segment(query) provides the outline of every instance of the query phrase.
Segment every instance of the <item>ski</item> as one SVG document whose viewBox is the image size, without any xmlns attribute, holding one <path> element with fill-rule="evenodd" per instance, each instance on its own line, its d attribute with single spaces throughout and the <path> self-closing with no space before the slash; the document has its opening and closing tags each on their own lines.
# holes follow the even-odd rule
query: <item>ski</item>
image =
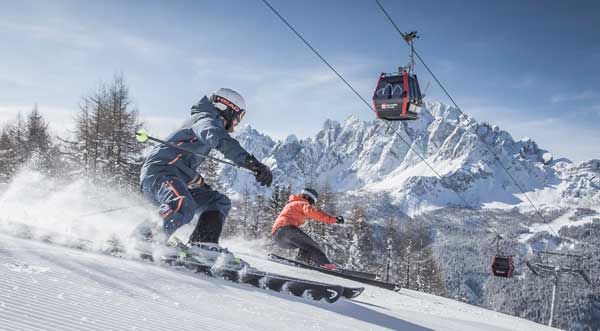
<svg viewBox="0 0 600 331">
<path fill-rule="evenodd" d="M 359 276 L 358 275 L 342 271 L 330 270 L 299 261 L 291 259 L 286 258 L 275 254 L 269 254 L 268 256 L 272 261 L 284 264 L 290 264 L 299 267 L 307 269 L 313 270 L 347 279 L 378 287 L 386 289 L 395 291 L 399 291 L 401 287 L 396 284 Z"/>
<path fill-rule="evenodd" d="M 267 289 L 284 293 L 289 293 L 295 296 L 309 298 L 315 300 L 324 300 L 329 303 L 335 302 L 342 296 L 349 299 L 355 298 L 363 292 L 364 288 L 346 288 L 339 285 L 329 284 L 261 271 L 250 266 L 239 258 L 235 258 L 233 261 L 236 266 L 230 265 L 217 265 L 200 260 L 195 255 L 195 253 L 190 251 L 188 246 L 176 238 L 174 238 L 174 242 L 169 245 L 172 254 L 161 256 L 161 262 L 169 265 L 182 266 L 187 269 L 207 275 L 211 277 L 219 278 L 238 283 L 247 284 L 259 288 Z M 142 258 L 154 260 L 151 254 L 143 253 Z"/>
<path fill-rule="evenodd" d="M 342 273 L 352 275 L 359 277 L 368 279 L 377 280 L 378 276 L 377 274 L 370 273 L 347 269 L 339 268 L 338 268 L 334 270 L 336 270 Z"/>
<path fill-rule="evenodd" d="M 176 266 L 182 266 L 188 269 L 205 274 L 212 277 L 224 279 L 238 283 L 247 284 L 258 288 L 267 289 L 300 297 L 308 298 L 319 301 L 324 300 L 329 303 L 336 302 L 341 296 L 350 299 L 357 297 L 363 292 L 364 288 L 347 288 L 339 285 L 323 283 L 266 272 L 253 268 L 248 265 L 242 269 L 226 267 L 217 267 L 197 261 L 188 251 L 187 246 L 178 240 L 175 245 L 149 245 L 138 251 L 140 259 Z M 108 240 L 99 253 L 123 258 L 124 245 L 116 240 Z M 92 241 L 80 239 L 75 246 L 71 245 L 59 244 L 61 246 L 88 250 Z M 160 261 L 156 261 L 157 256 L 151 251 L 158 246 L 165 247 L 164 253 L 171 252 L 160 257 Z M 42 240 L 50 244 L 56 244 L 51 236 L 42 238 Z M 21 238 L 31 239 L 31 236 L 20 235 Z"/>
<path fill-rule="evenodd" d="M 316 300 L 324 300 L 329 303 L 336 302 L 341 296 L 354 294 L 354 298 L 362 293 L 362 289 L 359 293 L 346 290 L 342 286 L 322 283 L 260 271 L 251 267 L 246 267 L 240 270 L 227 267 L 217 267 L 196 261 L 192 256 L 170 256 L 168 257 L 162 257 L 162 262 L 171 265 L 178 266 L 182 266 L 190 270 L 201 273 L 211 277 L 219 278 L 238 283 L 247 284 L 258 288 L 267 289 L 278 292 L 287 293 L 300 297 Z"/>
<path fill-rule="evenodd" d="M 336 268 L 334 271 L 344 274 L 355 276 L 367 279 L 377 280 L 378 275 L 376 274 L 347 269 L 340 268 Z M 290 259 L 274 254 L 269 254 L 269 257 L 271 260 L 278 259 L 285 263 L 295 266 L 297 263 L 301 263 L 301 261 Z M 316 268 L 323 269 L 318 267 Z M 311 265 L 315 267 L 317 266 Z"/>
</svg>

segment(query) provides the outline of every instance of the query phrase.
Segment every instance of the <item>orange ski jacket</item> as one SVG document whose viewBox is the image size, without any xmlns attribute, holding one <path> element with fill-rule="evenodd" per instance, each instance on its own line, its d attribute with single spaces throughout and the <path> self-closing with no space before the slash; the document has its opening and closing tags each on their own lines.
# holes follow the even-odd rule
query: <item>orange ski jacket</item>
<svg viewBox="0 0 600 331">
<path fill-rule="evenodd" d="M 271 232 L 273 235 L 278 228 L 285 226 L 292 226 L 299 227 L 304 224 L 305 219 L 311 219 L 329 224 L 333 224 L 336 223 L 336 218 L 329 215 L 323 211 L 314 207 L 305 199 L 300 195 L 291 195 L 288 200 L 288 202 L 277 218 Z"/>
</svg>

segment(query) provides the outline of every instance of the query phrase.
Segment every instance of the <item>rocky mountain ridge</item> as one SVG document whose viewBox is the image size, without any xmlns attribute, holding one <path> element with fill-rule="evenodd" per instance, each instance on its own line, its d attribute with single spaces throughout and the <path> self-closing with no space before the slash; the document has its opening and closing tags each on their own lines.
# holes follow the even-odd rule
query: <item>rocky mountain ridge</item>
<svg viewBox="0 0 600 331">
<path fill-rule="evenodd" d="M 276 183 L 298 188 L 309 182 L 330 186 L 335 191 L 354 194 L 388 193 L 396 207 L 411 216 L 429 210 L 450 206 L 473 208 L 531 208 L 520 189 L 539 207 L 546 208 L 573 206 L 591 208 L 600 203 L 600 160 L 591 160 L 577 164 L 565 159 L 554 159 L 550 153 L 528 138 L 516 140 L 507 132 L 487 123 L 481 123 L 452 107 L 439 103 L 429 103 L 423 108 L 420 120 L 393 123 L 390 129 L 384 121 L 362 121 L 352 115 L 342 123 L 326 119 L 321 130 L 313 137 L 299 139 L 292 134 L 282 141 L 276 141 L 249 126 L 244 127 L 235 134 L 240 142 L 273 170 Z M 238 172 L 233 168 L 222 167 L 221 172 L 222 184 L 239 194 L 245 190 L 260 190 L 249 175 Z M 516 185 L 501 167 L 505 167 L 520 187 Z M 417 153 L 421 155 L 437 174 L 433 172 Z M 497 155 L 502 165 L 495 161 Z"/>
</svg>

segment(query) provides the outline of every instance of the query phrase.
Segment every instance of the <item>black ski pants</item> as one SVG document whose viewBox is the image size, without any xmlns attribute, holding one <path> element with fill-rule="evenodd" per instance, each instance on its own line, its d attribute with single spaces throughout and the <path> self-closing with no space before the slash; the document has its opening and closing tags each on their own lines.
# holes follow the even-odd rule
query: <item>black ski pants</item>
<svg viewBox="0 0 600 331">
<path fill-rule="evenodd" d="M 327 257 L 316 242 L 300 229 L 294 226 L 285 226 L 276 230 L 276 231 L 273 235 L 273 240 L 277 246 L 287 249 L 299 249 L 298 255 L 298 259 L 302 261 L 311 262 L 317 265 L 317 266 L 331 263 Z"/>
</svg>

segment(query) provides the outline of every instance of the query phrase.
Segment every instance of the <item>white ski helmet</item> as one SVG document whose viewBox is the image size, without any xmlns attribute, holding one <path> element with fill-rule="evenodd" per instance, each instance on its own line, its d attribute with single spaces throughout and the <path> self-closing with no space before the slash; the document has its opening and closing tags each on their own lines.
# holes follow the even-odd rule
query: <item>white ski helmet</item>
<svg viewBox="0 0 600 331">
<path fill-rule="evenodd" d="M 227 88 L 220 88 L 211 94 L 209 99 L 216 109 L 217 109 L 227 122 L 226 127 L 227 131 L 232 131 L 234 126 L 240 123 L 246 112 L 246 103 L 242 96 L 234 90 Z"/>
</svg>

